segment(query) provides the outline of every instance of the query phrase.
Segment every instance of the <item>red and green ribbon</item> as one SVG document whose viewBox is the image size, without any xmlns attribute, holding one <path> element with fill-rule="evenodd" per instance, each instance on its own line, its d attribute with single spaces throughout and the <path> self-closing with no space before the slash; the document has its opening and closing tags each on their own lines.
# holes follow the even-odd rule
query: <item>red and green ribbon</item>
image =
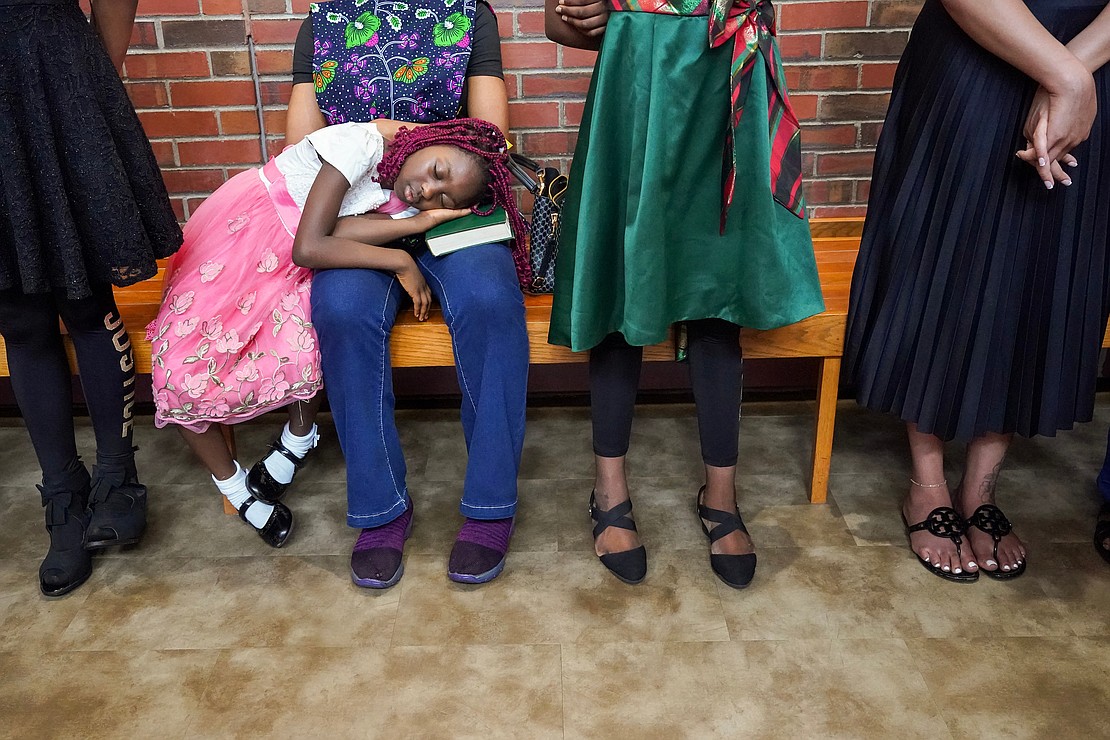
<svg viewBox="0 0 1110 740">
<path fill-rule="evenodd" d="M 768 118 L 771 153 L 770 162 L 770 185 L 774 199 L 800 219 L 804 214 L 801 167 L 800 125 L 791 105 L 783 76 L 776 39 L 775 12 L 770 0 L 677 0 L 673 3 L 662 0 L 608 0 L 613 11 L 633 11 L 683 16 L 709 16 L 709 46 L 715 48 L 733 40 L 733 51 L 730 71 L 731 83 L 731 123 L 725 143 L 721 228 L 722 234 L 735 191 L 736 164 L 734 134 L 742 118 L 754 68 L 761 56 L 768 69 Z"/>
</svg>

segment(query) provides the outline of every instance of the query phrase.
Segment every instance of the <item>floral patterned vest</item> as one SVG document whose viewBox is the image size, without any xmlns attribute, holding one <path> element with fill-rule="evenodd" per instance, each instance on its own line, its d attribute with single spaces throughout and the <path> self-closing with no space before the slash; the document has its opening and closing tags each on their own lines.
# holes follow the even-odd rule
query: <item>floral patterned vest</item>
<svg viewBox="0 0 1110 740">
<path fill-rule="evenodd" d="M 457 118 L 471 46 L 471 35 L 477 0 L 333 0 L 310 5 L 314 40 L 313 77 L 317 101 L 329 124 L 385 118 L 411 122 L 431 122 Z"/>
</svg>

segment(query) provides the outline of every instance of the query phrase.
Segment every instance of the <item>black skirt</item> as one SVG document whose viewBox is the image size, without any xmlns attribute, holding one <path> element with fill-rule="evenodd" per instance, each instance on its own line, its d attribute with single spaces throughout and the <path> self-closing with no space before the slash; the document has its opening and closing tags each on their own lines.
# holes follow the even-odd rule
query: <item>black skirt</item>
<svg viewBox="0 0 1110 740">
<path fill-rule="evenodd" d="M 870 409 L 892 413 L 943 439 L 969 440 L 989 432 L 1049 435 L 1092 417 L 1100 350 L 1110 304 L 1110 76 L 1105 68 L 1096 74 L 1099 114 L 1089 140 L 1073 151 L 1081 166 L 1070 170 L 1074 185 L 1046 190 L 1035 170 L 1013 155 L 1024 146 L 1023 126 L 1036 86 L 1029 78 L 980 47 L 953 22 L 938 0 L 926 0 L 897 72 L 888 116 L 878 146 L 864 235 L 853 280 L 845 351 L 846 375 L 857 389 L 859 402 Z M 1025 0 L 1048 31 L 1066 43 L 1098 16 L 1108 0 Z"/>
<path fill-rule="evenodd" d="M 90 283 L 112 283 L 121 287 L 156 275 L 156 260 L 174 253 L 183 239 L 151 148 L 123 86 L 102 45 L 74 0 L 0 0 L 0 277 L 0 290 L 19 290 L 26 294 L 52 292 L 74 299 L 90 296 Z"/>
</svg>

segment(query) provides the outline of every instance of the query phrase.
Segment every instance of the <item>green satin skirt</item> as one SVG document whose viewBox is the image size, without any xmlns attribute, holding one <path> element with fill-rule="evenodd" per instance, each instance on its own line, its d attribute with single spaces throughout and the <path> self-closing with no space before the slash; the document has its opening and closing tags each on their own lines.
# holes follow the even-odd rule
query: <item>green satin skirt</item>
<svg viewBox="0 0 1110 740">
<path fill-rule="evenodd" d="M 632 346 L 664 342 L 671 324 L 685 320 L 720 318 L 742 326 L 769 329 L 793 323 L 824 310 L 808 223 L 774 202 L 770 188 L 766 66 L 757 62 L 735 146 L 737 167 L 735 196 L 723 236 L 720 232 L 724 144 L 729 118 L 731 45 L 708 49 L 706 17 L 678 17 L 636 12 L 616 12 L 611 14 L 587 99 L 564 205 L 549 342 L 581 351 L 595 346 L 610 333 L 620 332 Z"/>
</svg>

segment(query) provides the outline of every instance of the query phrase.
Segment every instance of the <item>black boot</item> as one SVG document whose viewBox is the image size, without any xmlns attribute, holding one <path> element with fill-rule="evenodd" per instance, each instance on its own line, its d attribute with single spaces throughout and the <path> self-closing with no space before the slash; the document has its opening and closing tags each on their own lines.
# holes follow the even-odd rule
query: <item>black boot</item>
<svg viewBox="0 0 1110 740">
<path fill-rule="evenodd" d="M 91 574 L 91 556 L 84 548 L 85 529 L 88 523 L 87 504 L 90 491 L 89 474 L 81 465 L 78 470 L 71 471 L 69 483 L 38 486 L 45 509 L 45 519 L 51 542 L 49 550 L 40 567 L 40 589 L 44 595 L 54 597 L 70 592 L 85 582 Z"/>
<path fill-rule="evenodd" d="M 146 527 L 147 489 L 138 482 L 132 455 L 128 455 L 125 460 L 103 458 L 98 455 L 98 465 L 94 467 L 93 478 L 89 507 L 90 519 L 87 530 L 85 547 L 90 550 L 138 543 Z"/>
</svg>

